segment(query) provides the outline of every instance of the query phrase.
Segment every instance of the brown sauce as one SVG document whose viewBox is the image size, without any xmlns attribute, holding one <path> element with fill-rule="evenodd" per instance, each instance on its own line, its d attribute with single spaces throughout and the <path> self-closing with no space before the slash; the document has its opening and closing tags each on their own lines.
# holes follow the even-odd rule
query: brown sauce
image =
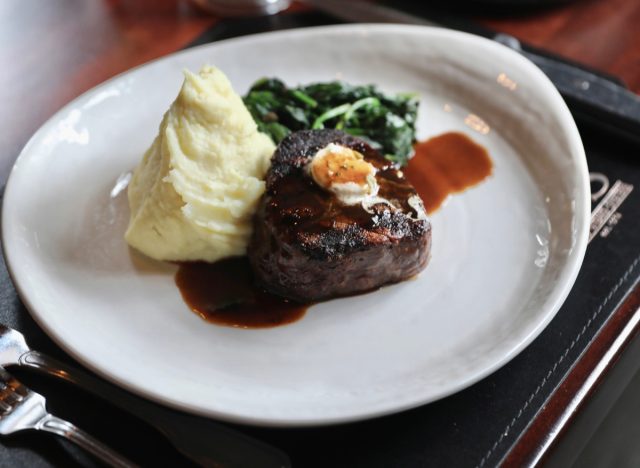
<svg viewBox="0 0 640 468">
<path fill-rule="evenodd" d="M 196 262 L 180 264 L 175 280 L 183 298 L 190 308 L 204 319 L 215 324 L 241 328 L 267 328 L 291 323 L 300 319 L 305 313 L 309 305 L 297 303 L 266 292 L 255 285 L 253 275 L 247 257 L 234 257 L 213 263 Z M 492 163 L 486 150 L 461 133 L 450 132 L 415 144 L 415 155 L 403 171 L 421 197 L 428 213 L 435 212 L 450 194 L 460 192 L 479 183 L 492 173 Z"/>
<path fill-rule="evenodd" d="M 233 257 L 213 263 L 193 262 L 180 264 L 175 280 L 184 300 L 191 309 L 207 321 L 222 325 L 239 328 L 262 328 L 273 327 L 297 321 L 305 314 L 308 305 L 293 302 L 266 292 L 254 285 L 253 275 L 247 257 Z"/>
<path fill-rule="evenodd" d="M 415 154 L 404 171 L 405 175 L 413 185 L 422 199 L 428 214 L 436 211 L 450 194 L 461 192 L 481 182 L 492 173 L 492 162 L 485 148 L 479 145 L 462 133 L 449 132 L 415 144 Z"/>
</svg>

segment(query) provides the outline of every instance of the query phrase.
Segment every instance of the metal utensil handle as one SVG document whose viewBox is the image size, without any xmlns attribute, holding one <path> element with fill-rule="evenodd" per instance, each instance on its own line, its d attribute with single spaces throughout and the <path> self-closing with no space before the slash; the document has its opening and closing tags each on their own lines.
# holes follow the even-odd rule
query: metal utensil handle
<svg viewBox="0 0 640 468">
<path fill-rule="evenodd" d="M 574 115 L 584 121 L 590 122 L 599 128 L 604 128 L 613 133 L 635 142 L 640 142 L 640 96 L 610 79 L 561 61 L 544 56 L 530 50 L 523 50 L 518 39 L 512 36 L 504 34 L 496 34 L 493 39 L 515 50 L 525 56 L 540 68 L 550 79 L 562 95 Z"/>
<path fill-rule="evenodd" d="M 36 429 L 52 433 L 63 437 L 73 442 L 98 458 L 110 466 L 121 468 L 133 468 L 137 466 L 114 451 L 96 439 L 69 422 L 52 415 L 48 413 L 39 423 Z"/>
<path fill-rule="evenodd" d="M 279 468 L 292 466 L 288 456 L 280 450 L 263 442 L 213 421 L 170 410 L 142 399 L 87 373 L 82 370 L 66 364 L 35 350 L 30 350 L 19 357 L 18 364 L 54 376 L 81 387 L 151 424 L 163 433 L 178 451 L 198 464 L 208 466 L 214 465 L 219 466 L 257 466 Z"/>
<path fill-rule="evenodd" d="M 135 397 L 110 384 L 88 374 L 82 370 L 68 365 L 36 350 L 30 350 L 19 357 L 18 365 L 35 369 L 77 385 L 101 397 L 127 411 L 128 411 L 141 418 L 149 416 L 142 406 L 146 405 L 146 402 Z"/>
</svg>

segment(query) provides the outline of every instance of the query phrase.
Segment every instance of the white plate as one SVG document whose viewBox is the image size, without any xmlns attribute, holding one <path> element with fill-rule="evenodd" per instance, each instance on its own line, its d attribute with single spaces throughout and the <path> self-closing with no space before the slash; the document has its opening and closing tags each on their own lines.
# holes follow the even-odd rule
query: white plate
<svg viewBox="0 0 640 468">
<path fill-rule="evenodd" d="M 137 393 L 178 408 L 226 420 L 266 425 L 312 425 L 363 419 L 421 405 L 460 390 L 505 364 L 529 343 L 554 316 L 574 282 L 585 251 L 588 228 L 589 188 L 584 152 L 574 122 L 555 88 L 535 66 L 501 45 L 466 34 L 422 27 L 367 25 L 352 25 L 271 33 L 226 41 L 181 52 L 127 72 L 93 89 L 66 106 L 34 135 L 15 165 L 5 192 L 3 223 L 5 254 L 19 293 L 38 323 L 68 352 L 95 371 Z M 314 305 L 301 321 L 274 329 L 242 330 L 207 324 L 185 306 L 173 281 L 174 267 L 151 261 L 129 251 L 122 237 L 128 217 L 126 198 L 116 181 L 134 167 L 154 137 L 163 113 L 178 92 L 184 67 L 194 70 L 209 62 L 225 71 L 240 94 L 261 76 L 279 76 L 290 84 L 339 79 L 355 83 L 375 83 L 387 91 L 418 91 L 421 97 L 419 138 L 454 130 L 466 132 L 489 150 L 495 165 L 494 175 L 483 184 L 451 199 L 433 218 L 432 262 L 418 278 L 368 294 Z M 486 135 L 467 126 L 469 113 L 480 117 L 491 129 Z"/>
</svg>

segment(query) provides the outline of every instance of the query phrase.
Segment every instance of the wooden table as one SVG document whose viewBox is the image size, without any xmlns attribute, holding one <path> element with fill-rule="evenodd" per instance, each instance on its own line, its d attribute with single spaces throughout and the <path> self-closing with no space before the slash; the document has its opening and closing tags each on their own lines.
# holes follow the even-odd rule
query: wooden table
<svg viewBox="0 0 640 468">
<path fill-rule="evenodd" d="M 3 0 L 0 4 L 0 111 L 0 146 L 5 156 L 0 161 L 0 176 L 3 186 L 13 161 L 29 138 L 52 114 L 68 101 L 101 82 L 134 66 L 183 48 L 216 23 L 218 19 L 195 8 L 186 0 L 51 0 L 43 2 L 16 0 Z M 633 91 L 640 93 L 640 2 L 625 0 L 583 0 L 522 15 L 478 18 L 481 23 L 497 31 L 509 33 L 530 44 L 562 55 L 623 79 Z M 626 340 L 620 341 L 621 331 L 639 315 L 640 290 L 636 290 L 619 310 L 615 319 L 591 346 L 554 398 L 512 451 L 510 461 L 517 465 L 548 449 L 549 433 L 562 432 L 578 407 L 587 401 L 586 397 L 603 377 L 618 354 L 637 332 L 637 328 L 627 329 Z M 304 10 L 303 6 L 293 5 L 293 9 Z"/>
</svg>

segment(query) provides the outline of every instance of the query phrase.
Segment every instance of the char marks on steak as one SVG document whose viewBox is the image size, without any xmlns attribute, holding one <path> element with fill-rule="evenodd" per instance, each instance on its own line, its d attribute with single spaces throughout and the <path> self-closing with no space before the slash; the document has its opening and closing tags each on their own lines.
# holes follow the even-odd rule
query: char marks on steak
<svg viewBox="0 0 640 468">
<path fill-rule="evenodd" d="M 302 131 L 291 134 L 281 142 L 274 154 L 266 180 L 266 191 L 261 200 L 254 222 L 254 231 L 249 248 L 250 261 L 258 282 L 265 288 L 273 293 L 299 301 L 313 301 L 359 293 L 412 277 L 421 271 L 428 262 L 431 239 L 431 225 L 422 208 L 422 203 L 413 187 L 403 176 L 401 171 L 364 141 L 340 131 L 327 129 Z M 304 169 L 317 152 L 331 143 L 335 143 L 359 152 L 377 169 L 376 180 L 379 186 L 378 196 L 389 201 L 366 205 L 345 205 L 332 193 L 319 186 Z"/>
</svg>

